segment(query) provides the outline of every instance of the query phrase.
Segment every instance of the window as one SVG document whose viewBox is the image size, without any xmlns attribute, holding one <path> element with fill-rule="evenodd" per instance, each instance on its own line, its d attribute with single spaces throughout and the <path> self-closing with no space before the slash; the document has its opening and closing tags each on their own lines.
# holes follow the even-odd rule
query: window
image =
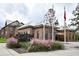
<svg viewBox="0 0 79 59">
<path fill-rule="evenodd" d="M 37 39 L 39 39 L 39 31 L 37 31 Z"/>
<path fill-rule="evenodd" d="M 5 33 L 7 34 L 7 30 Z"/>
<path fill-rule="evenodd" d="M 30 34 L 30 30 L 29 29 L 27 33 Z"/>
<path fill-rule="evenodd" d="M 1 34 L 3 35 L 4 34 L 3 30 Z"/>
<path fill-rule="evenodd" d="M 46 30 L 45 37 L 46 41 L 48 38 L 48 32 Z"/>
</svg>

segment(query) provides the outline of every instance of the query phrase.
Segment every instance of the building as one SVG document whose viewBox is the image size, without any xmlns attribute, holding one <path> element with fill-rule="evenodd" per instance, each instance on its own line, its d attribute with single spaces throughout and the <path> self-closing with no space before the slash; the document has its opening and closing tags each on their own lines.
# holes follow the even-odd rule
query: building
<svg viewBox="0 0 79 59">
<path fill-rule="evenodd" d="M 21 34 L 27 33 L 33 36 L 33 38 L 38 39 L 43 39 L 43 25 L 41 24 L 42 25 L 38 25 L 34 26 L 30 25 L 23 27 L 18 28 L 18 31 L 17 32 Z M 46 36 L 45 34 L 46 39 L 51 39 L 51 29 L 50 32 L 48 27 L 50 26 L 45 26 L 45 30 Z"/>
<path fill-rule="evenodd" d="M 34 39 L 43 39 L 44 35 L 42 34 L 44 34 L 43 30 L 44 26 L 42 24 L 33 26 L 31 25 L 24 25 L 24 24 L 17 21 L 15 21 L 9 24 L 6 24 L 5 27 L 3 27 L 0 31 L 0 36 L 2 36 L 7 38 L 11 35 L 9 34 L 15 34 L 13 35 L 19 34 L 17 33 L 23 34 L 27 33 L 33 36 Z M 55 40 L 62 41 L 64 41 L 64 30 L 63 29 L 59 29 L 59 27 L 55 27 L 54 30 Z M 67 41 L 75 41 L 75 32 L 73 30 L 67 29 L 66 32 L 66 37 Z M 45 25 L 45 39 L 47 40 L 48 39 L 52 39 L 52 27 L 47 25 Z"/>
<path fill-rule="evenodd" d="M 66 29 L 66 41 L 75 41 L 75 32 L 74 31 L 70 29 Z M 57 30 L 56 36 L 56 40 L 64 41 L 64 29 L 60 30 Z"/>
<path fill-rule="evenodd" d="M 0 36 L 8 38 L 11 34 L 16 34 L 17 30 L 16 29 L 21 26 L 25 24 L 18 22 L 20 21 L 15 20 L 17 21 L 15 21 L 11 23 L 7 24 L 7 22 L 6 22 L 4 27 L 2 28 L 1 28 L 0 32 Z"/>
<path fill-rule="evenodd" d="M 41 23 L 40 25 L 36 25 L 34 26 L 30 25 L 26 26 L 22 27 L 24 26 L 18 28 L 17 31 L 18 33 L 22 34 L 27 33 L 34 36 L 32 37 L 35 39 L 43 39 L 43 25 Z M 55 33 L 54 31 L 55 39 L 55 40 L 62 41 L 64 41 L 64 30 L 63 29 L 61 30 L 60 31 L 58 27 L 55 27 L 54 29 Z M 66 32 L 66 37 L 67 41 L 75 41 L 75 36 L 74 31 L 67 29 Z M 45 28 L 45 39 L 47 40 L 48 39 L 52 39 L 52 28 L 51 27 L 46 25 Z"/>
</svg>

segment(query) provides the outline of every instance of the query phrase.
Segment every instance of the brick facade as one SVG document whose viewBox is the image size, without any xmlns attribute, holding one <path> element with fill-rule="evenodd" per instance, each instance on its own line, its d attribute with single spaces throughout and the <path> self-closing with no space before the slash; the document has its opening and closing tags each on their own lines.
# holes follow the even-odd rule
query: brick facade
<svg viewBox="0 0 79 59">
<path fill-rule="evenodd" d="M 5 25 L 5 27 L 3 27 L 0 31 L 0 36 L 8 38 L 11 34 L 15 35 L 17 30 L 16 30 L 19 26 L 23 25 L 23 24 L 17 21 L 15 21 L 9 24 Z"/>
<path fill-rule="evenodd" d="M 20 29 L 18 29 L 18 33 L 23 33 L 21 34 L 26 33 L 33 35 L 34 37 L 32 38 L 39 39 L 43 39 L 43 25 L 38 25 L 36 26 L 28 27 Z M 51 35 L 51 29 L 50 32 L 48 27 L 45 28 L 45 33 L 47 34 L 46 37 L 46 39 L 51 39 L 50 35 L 51 37 L 50 33 Z"/>
<path fill-rule="evenodd" d="M 36 39 L 43 39 L 43 25 L 38 25 L 30 27 L 28 26 L 25 28 L 18 29 L 18 33 L 26 33 L 26 32 L 34 36 L 33 38 Z M 55 39 L 57 40 L 64 41 L 64 30 L 59 30 L 55 29 L 54 32 L 55 30 Z M 69 30 L 68 29 L 66 33 L 67 39 L 67 41 L 75 41 L 75 35 L 73 31 Z M 52 39 L 52 29 L 50 27 L 46 26 L 45 29 L 45 39 Z"/>
</svg>

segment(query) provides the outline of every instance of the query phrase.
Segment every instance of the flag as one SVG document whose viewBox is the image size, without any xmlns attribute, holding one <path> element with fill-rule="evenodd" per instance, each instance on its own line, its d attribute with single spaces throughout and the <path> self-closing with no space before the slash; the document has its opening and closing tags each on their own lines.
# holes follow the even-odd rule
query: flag
<svg viewBox="0 0 79 59">
<path fill-rule="evenodd" d="M 66 21 L 66 11 L 64 6 L 64 21 Z"/>
</svg>

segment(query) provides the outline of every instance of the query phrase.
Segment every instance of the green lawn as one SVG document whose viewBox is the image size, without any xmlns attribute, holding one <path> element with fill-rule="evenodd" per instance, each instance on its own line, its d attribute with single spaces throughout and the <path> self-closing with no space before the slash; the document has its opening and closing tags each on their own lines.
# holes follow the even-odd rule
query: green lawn
<svg viewBox="0 0 79 59">
<path fill-rule="evenodd" d="M 0 43 L 5 43 L 6 42 L 6 38 L 1 37 L 0 39 Z"/>
</svg>

